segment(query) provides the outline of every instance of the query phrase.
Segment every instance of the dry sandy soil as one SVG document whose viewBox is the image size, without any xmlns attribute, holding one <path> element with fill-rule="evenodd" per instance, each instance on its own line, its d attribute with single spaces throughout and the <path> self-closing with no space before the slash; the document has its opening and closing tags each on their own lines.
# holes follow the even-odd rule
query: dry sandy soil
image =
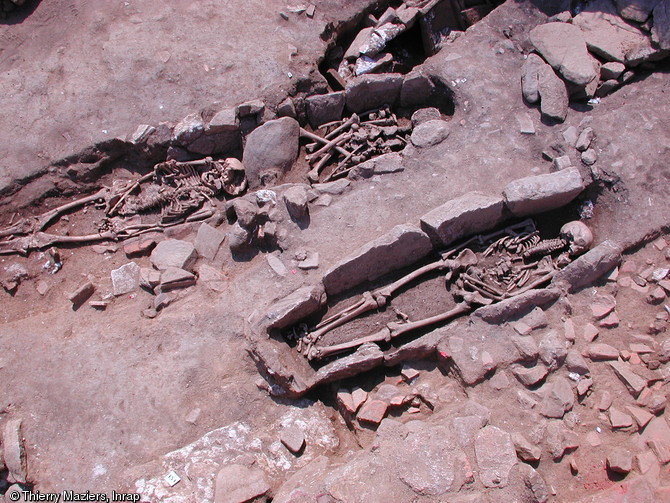
<svg viewBox="0 0 670 503">
<path fill-rule="evenodd" d="M 197 441 L 209 432 L 243 438 L 234 448 L 247 453 L 271 475 L 273 489 L 295 471 L 323 453 L 339 461 L 370 445 L 372 433 L 348 428 L 332 403 L 330 390 L 320 390 L 299 403 L 272 398 L 256 385 L 259 375 L 244 342 L 245 321 L 300 286 L 317 283 L 322 272 L 361 245 L 403 223 L 414 223 L 429 210 L 469 191 L 499 192 L 512 179 L 551 171 L 541 152 L 561 140 L 565 127 L 589 125 L 597 132 L 598 166 L 620 181 L 588 195 L 596 205 L 591 223 L 597 243 L 610 238 L 627 247 L 637 263 L 667 267 L 667 253 L 641 245 L 667 231 L 670 126 L 668 63 L 646 73 L 597 104 L 572 107 L 563 126 L 541 123 L 538 110 L 524 104 L 518 83 L 529 30 L 561 6 L 509 1 L 426 62 L 423 68 L 449 82 L 456 102 L 448 140 L 428 149 L 406 147 L 404 171 L 354 182 L 328 206 L 312 206 L 310 224 L 304 230 L 289 222 L 290 243 L 280 256 L 290 272 L 282 277 L 271 269 L 263 253 L 247 261 L 235 261 L 225 244 L 211 264 L 224 274 L 225 291 L 212 291 L 199 283 L 153 320 L 140 316 L 154 298 L 145 290 L 115 299 L 103 312 L 84 306 L 74 311 L 66 295 L 88 278 L 96 283 L 99 295 L 111 291 L 110 271 L 128 262 L 119 245 L 101 254 L 88 247 L 62 249 L 63 269 L 53 276 L 41 270 L 48 254 L 0 257 L 0 268 L 19 263 L 32 274 L 12 295 L 0 291 L 0 419 L 22 417 L 31 482 L 41 491 L 90 491 L 137 490 L 136 479 L 160 480 L 169 468 L 188 463 L 177 454 L 167 462 L 164 455 Z M 100 4 L 83 0 L 42 0 L 0 26 L 0 79 L 5 95 L 0 133 L 0 193 L 15 191 L 17 180 L 35 177 L 37 181 L 2 201 L 0 220 L 4 226 L 16 211 L 37 213 L 63 200 L 57 196 L 42 202 L 38 196 L 50 185 L 49 168 L 54 162 L 102 140 L 125 136 L 141 123 L 178 122 L 183 116 L 210 106 L 228 106 L 259 97 L 274 107 L 290 92 L 323 86 L 317 67 L 335 27 L 373 2 L 318 1 L 314 18 L 289 12 L 284 1 L 232 0 L 175 3 L 144 0 Z M 617 483 L 601 468 L 602 452 L 584 445 L 575 456 L 583 468 L 577 483 L 568 465 L 542 461 L 539 472 L 558 493 L 554 501 L 574 501 Z M 659 309 L 612 281 L 599 288 L 616 291 L 621 324 L 607 340 L 624 345 L 629 331 L 645 331 Z M 522 423 L 526 415 L 501 392 L 483 384 L 466 392 L 459 386 L 457 396 L 474 398 L 492 411 L 490 423 L 505 427 Z M 279 426 L 297 420 L 309 425 L 308 447 L 301 458 L 293 458 L 277 446 Z M 592 292 L 587 289 L 570 299 L 575 325 L 586 324 Z M 319 270 L 299 271 L 292 260 L 297 250 L 316 251 L 320 256 Z M 369 389 L 398 377 L 398 368 L 367 376 L 357 382 Z M 451 389 L 456 384 L 433 366 L 424 372 L 427 384 Z M 535 135 L 520 135 L 516 117 L 528 112 L 536 127 Z M 169 232 L 168 237 L 193 240 L 197 224 Z M 598 422 L 595 394 L 581 423 Z M 557 305 L 548 313 L 552 324 L 560 325 L 567 312 Z M 599 391 L 618 384 L 611 374 L 603 375 Z M 610 431 L 603 444 L 615 445 L 625 434 Z M 75 219 L 56 223 L 60 230 L 74 227 Z M 207 459 L 207 444 L 193 449 Z M 196 408 L 201 411 L 194 422 L 185 420 Z M 135 259 L 140 266 L 149 267 L 148 256 Z M 196 480 L 180 481 L 182 489 Z"/>
</svg>

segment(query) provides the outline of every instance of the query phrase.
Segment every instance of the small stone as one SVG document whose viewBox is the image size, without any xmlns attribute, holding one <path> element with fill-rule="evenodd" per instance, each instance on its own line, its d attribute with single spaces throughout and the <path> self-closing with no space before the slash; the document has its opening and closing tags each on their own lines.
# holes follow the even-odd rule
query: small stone
<svg viewBox="0 0 670 503">
<path fill-rule="evenodd" d="M 622 428 L 627 428 L 633 426 L 633 418 L 629 415 L 611 406 L 609 410 L 609 419 L 611 424 L 613 428 L 617 429 Z"/>
<path fill-rule="evenodd" d="M 199 227 L 194 244 L 195 249 L 199 256 L 209 260 L 213 260 L 226 236 L 226 234 L 208 224 L 203 222 Z"/>
<path fill-rule="evenodd" d="M 128 258 L 140 257 L 141 256 L 148 255 L 151 251 L 156 245 L 156 240 L 152 239 L 141 239 L 133 242 L 124 244 L 123 248 L 124 252 Z"/>
<path fill-rule="evenodd" d="M 155 318 L 158 314 L 158 312 L 153 308 L 148 308 L 142 311 L 142 315 L 146 318 L 151 319 Z"/>
<path fill-rule="evenodd" d="M 654 305 L 662 302 L 666 299 L 666 295 L 665 291 L 662 287 L 658 286 L 651 291 L 646 298 L 647 303 Z"/>
<path fill-rule="evenodd" d="M 519 126 L 519 132 L 522 134 L 535 134 L 536 132 L 535 127 L 531 118 L 528 113 L 522 112 L 524 113 L 518 113 L 516 116 Z"/>
<path fill-rule="evenodd" d="M 310 252 L 305 259 L 298 262 L 297 267 L 303 270 L 308 270 L 315 269 L 319 267 L 320 260 L 318 252 Z"/>
<path fill-rule="evenodd" d="M 539 92 L 539 74 L 540 70 L 545 64 L 544 60 L 538 55 L 534 53 L 530 53 L 523 65 L 521 79 L 523 97 L 528 103 L 533 104 L 537 103 L 540 99 Z"/>
<path fill-rule="evenodd" d="M 307 218 L 309 212 L 308 207 L 308 195 L 306 187 L 302 185 L 296 185 L 286 190 L 283 196 L 283 199 L 290 216 L 295 222 L 300 222 Z"/>
<path fill-rule="evenodd" d="M 540 460 L 541 456 L 541 448 L 538 446 L 533 444 L 520 433 L 516 432 L 512 432 L 512 439 L 518 457 L 525 462 L 535 462 Z"/>
<path fill-rule="evenodd" d="M 411 117 L 412 127 L 415 128 L 419 125 L 426 122 L 434 120 L 440 120 L 441 116 L 440 111 L 436 108 L 430 107 L 416 110 Z"/>
<path fill-rule="evenodd" d="M 534 339 L 531 337 L 513 336 L 511 339 L 514 345 L 518 351 L 521 357 L 522 361 L 532 362 L 536 360 L 539 353 L 539 349 Z"/>
<path fill-rule="evenodd" d="M 95 286 L 90 282 L 86 282 L 78 288 L 73 292 L 68 295 L 68 299 L 73 303 L 73 307 L 77 307 L 84 303 L 95 291 Z"/>
<path fill-rule="evenodd" d="M 282 443 L 290 452 L 297 455 L 305 446 L 305 438 L 303 433 L 298 427 L 293 426 L 287 427 L 282 430 L 281 433 L 280 439 Z"/>
<path fill-rule="evenodd" d="M 606 464 L 609 469 L 614 472 L 625 474 L 629 473 L 632 468 L 632 456 L 631 452 L 623 448 L 614 448 L 608 455 Z"/>
<path fill-rule="evenodd" d="M 566 340 L 570 342 L 574 342 L 576 339 L 576 334 L 574 324 L 572 320 L 571 319 L 567 319 L 564 323 L 564 335 Z"/>
<path fill-rule="evenodd" d="M 537 401 L 528 393 L 522 390 L 517 390 L 517 399 L 522 408 L 529 410 L 533 408 L 537 405 Z"/>
<path fill-rule="evenodd" d="M 415 379 L 420 375 L 420 372 L 414 368 L 410 367 L 406 365 L 403 365 L 403 367 L 401 371 L 401 374 L 406 382 L 411 382 Z"/>
<path fill-rule="evenodd" d="M 603 444 L 600 436 L 598 433 L 594 431 L 590 431 L 585 437 L 588 444 L 593 447 L 597 447 Z"/>
<path fill-rule="evenodd" d="M 576 145 L 578 137 L 579 137 L 577 128 L 574 126 L 570 126 L 561 133 L 564 139 L 567 144 L 573 147 Z"/>
<path fill-rule="evenodd" d="M 543 416 L 553 418 L 562 418 L 566 411 L 571 410 L 574 404 L 574 393 L 570 384 L 565 378 L 559 376 L 554 379 L 553 383 L 549 384 L 549 389 L 544 399 L 541 404 L 540 412 Z"/>
<path fill-rule="evenodd" d="M 155 297 L 154 301 L 154 305 L 153 309 L 154 309 L 156 313 L 160 311 L 168 306 L 176 299 L 176 295 L 171 292 L 166 293 L 160 293 Z"/>
<path fill-rule="evenodd" d="M 356 412 L 366 401 L 368 397 L 368 393 L 360 387 L 353 388 L 351 393 L 353 406 Z"/>
<path fill-rule="evenodd" d="M 314 4 L 310 4 L 305 11 L 306 16 L 310 18 L 313 18 L 315 14 L 315 10 L 316 8 Z"/>
<path fill-rule="evenodd" d="M 89 302 L 89 306 L 90 306 L 95 309 L 100 310 L 105 310 L 109 304 L 109 301 L 105 300 L 95 300 Z"/>
<path fill-rule="evenodd" d="M 607 62 L 601 66 L 600 71 L 600 77 L 602 81 L 617 79 L 621 76 L 625 70 L 625 66 L 623 63 L 615 62 Z"/>
<path fill-rule="evenodd" d="M 188 413 L 185 418 L 185 422 L 192 424 L 196 424 L 197 421 L 201 413 L 201 409 L 199 408 L 195 408 Z"/>
<path fill-rule="evenodd" d="M 169 267 L 174 267 L 190 271 L 197 258 L 196 250 L 193 244 L 185 241 L 170 239 L 160 242 L 152 252 L 150 260 L 156 269 L 163 270 Z"/>
<path fill-rule="evenodd" d="M 178 145 L 186 146 L 199 138 L 204 132 L 204 124 L 200 115 L 198 114 L 191 114 L 182 119 L 175 127 L 173 131 L 173 139 Z"/>
<path fill-rule="evenodd" d="M 640 429 L 644 429 L 654 416 L 651 413 L 644 409 L 636 406 L 625 406 L 626 410 L 631 414 Z"/>
<path fill-rule="evenodd" d="M 553 161 L 554 170 L 558 171 L 566 169 L 572 167 L 572 163 L 570 157 L 566 155 L 563 156 L 555 157 Z"/>
<path fill-rule="evenodd" d="M 585 165 L 590 166 L 596 163 L 598 157 L 597 153 L 594 149 L 590 148 L 581 153 L 581 160 Z"/>
<path fill-rule="evenodd" d="M 667 241 L 662 237 L 660 237 L 654 241 L 653 245 L 657 250 L 662 251 L 666 249 L 668 245 Z"/>
<path fill-rule="evenodd" d="M 47 282 L 43 280 L 39 280 L 36 285 L 36 289 L 39 294 L 43 296 L 48 292 L 49 288 L 49 286 Z"/>
<path fill-rule="evenodd" d="M 567 368 L 570 372 L 574 372 L 583 375 L 588 374 L 590 371 L 588 366 L 586 362 L 580 353 L 576 349 L 572 349 L 568 351 L 565 362 Z"/>
<path fill-rule="evenodd" d="M 557 331 L 551 329 L 542 339 L 539 344 L 539 358 L 552 370 L 559 368 L 563 363 L 567 355 L 567 345 L 565 339 L 559 335 Z"/>
<path fill-rule="evenodd" d="M 510 434 L 494 426 L 485 426 L 478 434 L 475 441 L 475 453 L 480 472 L 481 481 L 485 487 L 506 487 L 509 475 L 512 469 L 517 463 L 517 457 L 515 448 Z"/>
<path fill-rule="evenodd" d="M 514 376 L 525 386 L 529 387 L 535 385 L 544 379 L 548 373 L 548 369 L 542 364 L 539 364 L 531 368 L 521 367 L 516 367 L 512 369 Z"/>
<path fill-rule="evenodd" d="M 22 421 L 19 419 L 12 419 L 7 422 L 4 429 L 2 446 L 5 464 L 8 472 L 7 477 L 7 482 L 16 482 L 24 484 L 27 482 L 27 466 L 26 457 L 21 430 L 21 425 Z"/>
<path fill-rule="evenodd" d="M 591 388 L 593 384 L 593 380 L 589 378 L 585 379 L 580 379 L 577 385 L 577 392 L 580 397 L 586 395 Z"/>
<path fill-rule="evenodd" d="M 493 388 L 500 391 L 507 388 L 510 384 L 509 380 L 507 376 L 504 372 L 497 372 L 493 377 L 489 379 L 489 385 Z"/>
<path fill-rule="evenodd" d="M 635 465 L 638 471 L 643 475 L 647 473 L 652 467 L 657 466 L 657 461 L 655 456 L 652 451 L 646 450 L 645 452 L 639 453 L 635 457 Z"/>
<path fill-rule="evenodd" d="M 613 328 L 619 326 L 620 320 L 616 312 L 612 312 L 603 319 L 599 321 L 599 326 L 606 328 Z"/>
<path fill-rule="evenodd" d="M 514 330 L 518 333 L 523 336 L 527 335 L 531 333 L 532 329 L 530 326 L 525 323 L 521 322 L 515 322 L 513 325 Z"/>
<path fill-rule="evenodd" d="M 139 282 L 140 286 L 149 290 L 153 291 L 155 287 L 160 284 L 160 272 L 150 268 L 140 268 L 140 278 Z"/>
<path fill-rule="evenodd" d="M 601 411 L 605 411 L 609 409 L 612 404 L 613 399 L 612 398 L 611 394 L 607 391 L 605 391 L 601 397 L 601 398 L 598 405 L 598 409 Z"/>
<path fill-rule="evenodd" d="M 161 292 L 165 292 L 194 285 L 196 283 L 196 279 L 195 275 L 188 271 L 174 267 L 169 267 L 162 271 L 161 275 L 160 283 L 159 287 Z"/>
<path fill-rule="evenodd" d="M 266 257 L 268 264 L 275 273 L 280 276 L 284 277 L 288 275 L 288 270 L 280 258 L 273 254 L 268 254 Z"/>
<path fill-rule="evenodd" d="M 341 408 L 350 414 L 354 414 L 356 412 L 356 408 L 354 408 L 353 402 L 352 395 L 349 391 L 341 387 L 337 392 L 336 397 L 337 402 Z"/>
<path fill-rule="evenodd" d="M 619 350 L 609 345 L 602 343 L 595 343 L 589 345 L 586 350 L 585 353 L 587 357 L 594 361 L 615 360 L 619 359 Z"/>
<path fill-rule="evenodd" d="M 598 336 L 599 332 L 598 328 L 593 325 L 589 323 L 587 323 L 584 328 L 583 334 L 583 338 L 588 342 L 591 342 Z"/>
<path fill-rule="evenodd" d="M 368 423 L 376 425 L 380 423 L 386 414 L 388 403 L 381 400 L 372 400 L 365 403 L 356 416 L 360 422 Z"/>
<path fill-rule="evenodd" d="M 594 131 L 591 127 L 587 127 L 582 130 L 575 144 L 575 147 L 578 151 L 583 152 L 587 150 L 590 147 L 595 135 Z"/>
</svg>

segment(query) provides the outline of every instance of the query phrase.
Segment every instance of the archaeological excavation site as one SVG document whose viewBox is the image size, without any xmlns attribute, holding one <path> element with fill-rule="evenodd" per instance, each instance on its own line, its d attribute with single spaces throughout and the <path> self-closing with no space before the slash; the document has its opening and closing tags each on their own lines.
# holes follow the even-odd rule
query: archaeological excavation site
<svg viewBox="0 0 670 503">
<path fill-rule="evenodd" d="M 670 503 L 670 298 L 670 0 L 236 0 L 91 2 L 84 0 L 0 0 L 0 77 L 4 90 L 0 157 L 0 501 L 136 501 L 156 503 Z"/>
</svg>

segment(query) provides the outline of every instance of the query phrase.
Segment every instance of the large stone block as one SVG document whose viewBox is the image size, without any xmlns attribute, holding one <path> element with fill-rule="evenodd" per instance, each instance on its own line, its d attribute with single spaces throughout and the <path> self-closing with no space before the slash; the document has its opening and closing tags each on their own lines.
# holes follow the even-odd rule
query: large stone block
<svg viewBox="0 0 670 503">
<path fill-rule="evenodd" d="M 570 292 L 573 292 L 581 288 L 590 284 L 615 266 L 619 264 L 621 260 L 622 249 L 614 242 L 607 240 L 573 261 L 573 262 L 557 273 L 551 284 L 567 284 Z"/>
<path fill-rule="evenodd" d="M 399 74 L 367 74 L 355 78 L 350 81 L 346 89 L 346 102 L 347 108 L 353 112 L 361 112 L 386 105 L 393 105 L 399 97 L 403 81 L 403 76 Z"/>
<path fill-rule="evenodd" d="M 364 282 L 374 280 L 390 272 L 412 264 L 427 255 L 431 250 L 431 243 L 429 237 L 419 229 L 411 225 L 398 225 L 386 234 L 375 240 L 370 242 L 358 249 L 355 253 L 339 262 L 332 267 L 325 273 L 323 281 L 326 291 L 330 295 L 338 294 Z"/>
<path fill-rule="evenodd" d="M 326 94 L 309 96 L 305 101 L 307 106 L 307 114 L 311 127 L 316 128 L 324 124 L 341 119 L 345 102 L 345 93 L 341 91 Z"/>
<path fill-rule="evenodd" d="M 261 333 L 272 328 L 283 328 L 293 324 L 318 310 L 326 302 L 326 298 L 323 287 L 320 283 L 319 285 L 304 287 L 299 289 L 273 304 L 262 317 L 253 323 L 253 327 L 256 332 Z"/>
<path fill-rule="evenodd" d="M 421 219 L 421 228 L 439 245 L 445 246 L 461 238 L 493 228 L 503 220 L 503 211 L 504 205 L 502 196 L 491 196 L 476 192 L 471 192 L 449 201 L 425 214 Z"/>
<path fill-rule="evenodd" d="M 515 216 L 523 216 L 548 211 L 566 205 L 585 189 L 584 183 L 578 169 L 573 167 L 553 173 L 522 178 L 511 182 L 503 188 L 503 196 L 507 207 Z"/>
<path fill-rule="evenodd" d="M 269 121 L 255 129 L 248 135 L 243 155 L 243 163 L 250 188 L 260 187 L 262 175 L 268 172 L 282 173 L 290 170 L 297 158 L 299 147 L 299 124 L 295 119 L 288 117 Z"/>
</svg>

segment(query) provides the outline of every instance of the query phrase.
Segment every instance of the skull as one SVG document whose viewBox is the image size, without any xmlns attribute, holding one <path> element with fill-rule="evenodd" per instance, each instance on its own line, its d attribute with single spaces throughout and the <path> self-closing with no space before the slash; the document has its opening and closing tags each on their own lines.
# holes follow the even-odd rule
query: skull
<svg viewBox="0 0 670 503">
<path fill-rule="evenodd" d="M 591 246 L 593 242 L 593 235 L 590 229 L 581 221 L 572 221 L 567 223 L 561 228 L 560 233 L 561 237 L 569 243 L 569 247 L 570 255 L 576 256 L 586 252 Z"/>
</svg>

